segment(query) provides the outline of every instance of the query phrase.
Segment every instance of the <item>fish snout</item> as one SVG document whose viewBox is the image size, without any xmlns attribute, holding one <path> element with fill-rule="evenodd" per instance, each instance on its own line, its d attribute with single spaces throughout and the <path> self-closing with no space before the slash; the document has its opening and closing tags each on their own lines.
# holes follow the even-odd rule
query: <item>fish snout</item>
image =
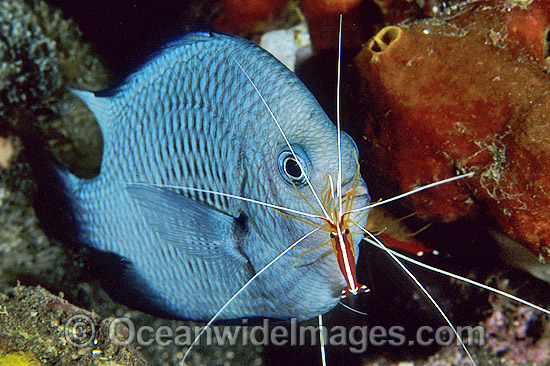
<svg viewBox="0 0 550 366">
<path fill-rule="evenodd" d="M 367 206 L 370 202 L 370 197 L 367 186 L 362 178 L 355 178 L 346 182 L 342 186 L 342 196 L 343 202 L 347 202 L 352 199 L 352 205 L 350 210 L 357 209 Z"/>
</svg>

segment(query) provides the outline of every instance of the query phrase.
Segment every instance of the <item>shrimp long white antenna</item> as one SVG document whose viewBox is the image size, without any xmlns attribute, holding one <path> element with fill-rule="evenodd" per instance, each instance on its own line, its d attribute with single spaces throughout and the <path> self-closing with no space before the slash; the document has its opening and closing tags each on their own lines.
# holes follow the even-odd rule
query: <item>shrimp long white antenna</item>
<svg viewBox="0 0 550 366">
<path fill-rule="evenodd" d="M 337 76 L 336 105 L 336 114 L 337 136 L 338 160 L 337 194 L 338 199 L 339 203 L 338 220 L 339 222 L 343 212 L 342 205 L 342 170 L 341 147 L 341 135 L 340 112 L 340 95 L 341 73 L 341 59 L 342 37 L 342 14 L 340 14 L 338 46 Z"/>
<path fill-rule="evenodd" d="M 522 299 L 509 293 L 459 275 L 429 265 L 416 260 L 391 249 L 387 248 L 390 251 L 397 257 L 403 260 L 426 269 L 455 279 L 494 293 L 518 302 L 550 315 L 550 311 L 537 305 Z M 379 248 L 385 250 L 376 242 L 369 238 L 365 238 L 366 241 Z"/>
<path fill-rule="evenodd" d="M 450 320 L 444 312 L 439 305 L 420 282 L 408 269 L 397 257 L 394 253 L 390 250 L 370 232 L 359 225 L 354 223 L 355 225 L 359 227 L 374 241 L 378 243 L 378 247 L 385 251 L 392 259 L 413 281 L 420 289 L 435 307 L 444 319 L 447 324 L 449 325 L 457 339 L 473 365 L 476 366 L 476 364 L 473 358 L 456 329 Z"/>
<path fill-rule="evenodd" d="M 220 196 L 225 197 L 232 198 L 256 204 L 291 213 L 308 217 L 315 218 L 323 218 L 317 215 L 296 210 L 252 199 L 226 193 L 210 190 L 190 187 L 174 185 L 158 184 L 153 183 L 133 182 L 122 182 L 122 184 L 133 185 L 147 186 L 151 186 L 161 188 L 165 188 L 178 189 L 196 192 L 211 194 Z"/>
<path fill-rule="evenodd" d="M 339 305 L 340 305 L 349 310 L 357 314 L 364 316 L 368 316 L 368 314 L 366 313 L 353 308 L 352 307 L 345 304 L 341 301 L 340 300 Z"/>
<path fill-rule="evenodd" d="M 202 335 L 213 323 L 234 299 L 238 296 L 259 276 L 270 267 L 277 261 L 301 242 L 322 228 L 319 227 L 311 231 L 305 235 L 300 238 L 278 255 L 262 268 L 241 287 L 214 315 L 203 328 L 193 341 L 189 348 L 185 353 L 180 364 L 182 366 L 186 365 L 184 363 L 188 356 L 190 352 L 194 347 Z"/>
<path fill-rule="evenodd" d="M 374 207 L 394 201 L 418 192 L 424 190 L 431 188 L 435 186 L 466 178 L 475 176 L 475 173 L 473 172 L 468 173 L 449 178 L 439 181 L 431 183 L 427 185 L 416 188 L 410 191 L 404 193 L 385 200 L 370 204 L 367 206 L 360 208 L 351 210 L 345 213 L 351 213 L 358 212 L 370 209 Z"/>
<path fill-rule="evenodd" d="M 252 79 L 246 71 L 238 61 L 234 59 L 236 63 L 251 84 L 265 106 L 280 132 L 298 165 L 303 173 L 304 171 L 304 176 L 308 185 L 327 220 L 330 220 L 330 217 L 310 181 L 309 178 L 305 172 L 306 171 L 300 162 L 286 135 L 283 130 L 273 112 L 271 108 L 261 93 Z"/>
<path fill-rule="evenodd" d="M 318 318 L 319 328 L 320 345 L 321 349 L 321 356 L 322 366 L 326 366 L 327 365 L 326 361 L 325 346 L 325 338 L 323 325 L 322 314 L 319 314 Z"/>
</svg>

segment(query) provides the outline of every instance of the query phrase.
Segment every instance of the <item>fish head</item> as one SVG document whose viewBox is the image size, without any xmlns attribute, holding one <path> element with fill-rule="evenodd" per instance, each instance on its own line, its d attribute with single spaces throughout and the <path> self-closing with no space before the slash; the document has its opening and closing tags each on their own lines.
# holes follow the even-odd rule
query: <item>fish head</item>
<svg viewBox="0 0 550 366">
<path fill-rule="evenodd" d="M 262 165 L 260 169 L 267 177 L 260 177 L 269 191 L 266 195 L 276 205 L 293 210 L 306 213 L 313 216 L 304 216 L 292 211 L 272 210 L 269 221 L 264 223 L 273 230 L 264 230 L 267 235 L 264 241 L 274 249 L 270 256 L 283 251 L 294 242 L 313 230 L 318 230 L 303 240 L 280 261 L 279 267 L 284 276 L 294 273 L 300 284 L 291 281 L 293 288 L 284 289 L 289 292 L 315 290 L 317 303 L 330 309 L 340 297 L 342 290 L 355 288 L 345 275 L 345 268 L 341 266 L 343 252 L 337 252 L 331 240 L 331 235 L 342 220 L 346 230 L 347 262 L 353 269 L 354 277 L 359 243 L 362 238 L 367 216 L 366 211 L 352 211 L 367 206 L 370 201 L 366 184 L 360 175 L 357 146 L 348 134 L 341 132 L 339 142 L 337 129 L 313 97 L 294 98 L 290 93 L 271 103 L 277 112 L 274 117 L 266 117 L 261 123 L 264 131 L 271 130 L 270 136 L 264 138 Z M 269 262 L 266 257 L 263 262 Z"/>
</svg>

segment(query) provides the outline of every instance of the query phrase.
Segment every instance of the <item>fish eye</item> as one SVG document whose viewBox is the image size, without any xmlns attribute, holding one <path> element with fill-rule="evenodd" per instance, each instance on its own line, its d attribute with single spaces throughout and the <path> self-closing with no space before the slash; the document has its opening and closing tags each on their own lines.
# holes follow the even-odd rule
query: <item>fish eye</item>
<svg viewBox="0 0 550 366">
<path fill-rule="evenodd" d="M 286 157 L 283 163 L 283 167 L 286 174 L 294 179 L 298 180 L 302 177 L 303 173 L 303 172 L 294 157 L 290 156 L 291 157 Z"/>
<path fill-rule="evenodd" d="M 293 146 L 294 153 L 288 148 L 283 149 L 279 154 L 278 159 L 278 168 L 281 175 L 288 184 L 296 186 L 298 188 L 304 187 L 307 183 L 306 175 L 308 166 L 305 153 L 301 147 L 297 146 Z"/>
</svg>

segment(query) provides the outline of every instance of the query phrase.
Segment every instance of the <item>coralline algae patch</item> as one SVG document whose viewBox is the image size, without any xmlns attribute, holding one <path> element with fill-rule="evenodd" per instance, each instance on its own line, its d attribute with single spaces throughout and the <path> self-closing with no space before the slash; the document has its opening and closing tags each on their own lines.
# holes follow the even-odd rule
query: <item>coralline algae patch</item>
<svg viewBox="0 0 550 366">
<path fill-rule="evenodd" d="M 355 59 L 361 73 L 366 111 L 362 124 L 364 137 L 360 147 L 391 182 L 397 182 L 403 191 L 463 172 L 476 172 L 475 178 L 418 193 L 408 198 L 414 210 L 421 216 L 451 221 L 466 215 L 482 218 L 488 226 L 498 225 L 498 230 L 543 258 L 550 258 L 550 99 L 550 78 L 545 69 L 547 54 L 544 50 L 550 14 L 548 1 L 534 1 L 527 5 L 523 2 L 502 2 L 480 1 L 466 6 L 447 18 L 414 21 L 384 28 L 373 38 Z M 526 22 L 533 26 L 527 28 L 518 26 Z"/>
<path fill-rule="evenodd" d="M 39 366 L 40 362 L 34 358 L 34 356 L 29 352 L 15 352 L 3 355 L 0 355 L 0 366 Z"/>
<path fill-rule="evenodd" d="M 266 30 L 271 29 L 275 20 L 280 19 L 284 10 L 287 6 L 288 0 L 248 0 L 244 1 L 240 0 L 223 0 L 218 2 L 223 11 L 213 22 L 213 26 L 220 31 L 228 33 L 247 35 L 257 33 L 262 33 Z"/>
<path fill-rule="evenodd" d="M 304 0 L 300 1 L 288 0 L 271 0 L 267 1 L 249 0 L 219 0 L 214 7 L 219 9 L 220 13 L 214 20 L 212 25 L 217 31 L 236 34 L 246 37 L 254 36 L 275 29 L 285 28 L 289 25 L 295 25 L 306 20 L 314 48 L 318 51 L 336 48 L 338 39 L 339 17 L 341 13 L 346 20 L 343 24 L 343 33 L 347 35 L 343 40 L 344 48 L 357 48 L 372 36 L 374 23 L 382 18 L 378 5 L 372 2 L 361 0 Z"/>
</svg>

